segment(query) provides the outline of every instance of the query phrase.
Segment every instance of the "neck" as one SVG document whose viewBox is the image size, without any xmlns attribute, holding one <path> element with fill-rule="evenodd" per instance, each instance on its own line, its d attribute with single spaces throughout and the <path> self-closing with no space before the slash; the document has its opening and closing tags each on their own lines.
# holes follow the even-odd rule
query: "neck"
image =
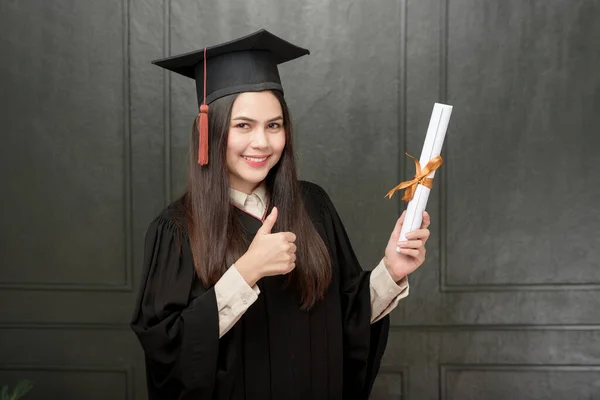
<svg viewBox="0 0 600 400">
<path fill-rule="evenodd" d="M 257 184 L 252 183 L 248 182 L 230 182 L 230 188 L 246 194 L 249 195 L 255 191 L 262 183 L 261 181 Z"/>
</svg>

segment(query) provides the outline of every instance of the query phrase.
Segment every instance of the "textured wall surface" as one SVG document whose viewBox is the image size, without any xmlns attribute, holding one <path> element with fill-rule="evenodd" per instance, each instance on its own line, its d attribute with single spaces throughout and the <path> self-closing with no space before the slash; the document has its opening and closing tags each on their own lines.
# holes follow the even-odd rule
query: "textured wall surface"
<svg viewBox="0 0 600 400">
<path fill-rule="evenodd" d="M 586 399 L 600 396 L 600 292 L 600 171 L 595 163 L 600 157 L 600 1 L 554 0 L 483 2 L 471 0 L 383 0 L 376 2 L 329 0 L 234 0 L 204 1 L 108 0 L 100 2 L 3 0 L 0 4 L 0 79 L 3 143 L 0 147 L 1 206 L 0 211 L 0 384 L 28 377 L 37 382 L 30 399 L 145 399 L 143 356 L 139 344 L 127 326 L 139 280 L 144 232 L 151 219 L 183 189 L 189 136 L 197 105 L 193 82 L 149 64 L 154 59 L 220 43 L 264 28 L 310 50 L 311 55 L 281 66 L 281 75 L 295 125 L 300 177 L 323 185 L 337 206 L 365 270 L 373 268 L 380 260 L 389 235 L 405 204 L 382 198 L 388 190 L 415 172 L 405 152 L 419 156 L 434 101 L 454 105 L 443 153 L 444 164 L 436 177 L 428 208 L 433 220 L 426 264 L 410 277 L 411 293 L 392 314 L 392 331 L 373 399 Z"/>
</svg>

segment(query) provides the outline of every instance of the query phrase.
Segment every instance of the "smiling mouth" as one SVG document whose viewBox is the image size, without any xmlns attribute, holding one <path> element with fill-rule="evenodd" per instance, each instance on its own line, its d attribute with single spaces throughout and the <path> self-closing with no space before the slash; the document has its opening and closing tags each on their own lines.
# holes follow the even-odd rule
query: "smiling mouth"
<svg viewBox="0 0 600 400">
<path fill-rule="evenodd" d="M 256 163 L 261 163 L 265 161 L 268 157 L 269 156 L 261 157 L 254 157 L 242 156 L 243 159 Z"/>
</svg>

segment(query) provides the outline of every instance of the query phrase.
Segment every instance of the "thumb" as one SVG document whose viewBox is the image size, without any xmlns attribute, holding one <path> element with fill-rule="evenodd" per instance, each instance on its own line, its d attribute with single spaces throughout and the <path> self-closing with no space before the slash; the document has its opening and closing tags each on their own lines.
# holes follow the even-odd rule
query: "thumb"
<svg viewBox="0 0 600 400">
<path fill-rule="evenodd" d="M 267 235 L 265 234 L 270 234 L 273 227 L 277 219 L 278 211 L 276 207 L 273 207 L 272 211 L 271 212 L 264 221 L 263 224 L 257 233 L 260 234 Z"/>
</svg>

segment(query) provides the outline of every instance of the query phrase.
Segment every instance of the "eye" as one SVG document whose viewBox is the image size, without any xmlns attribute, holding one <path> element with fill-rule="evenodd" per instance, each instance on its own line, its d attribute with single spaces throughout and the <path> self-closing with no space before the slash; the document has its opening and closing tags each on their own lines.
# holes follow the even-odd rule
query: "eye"
<svg viewBox="0 0 600 400">
<path fill-rule="evenodd" d="M 250 127 L 249 124 L 245 123 L 240 123 L 236 125 L 237 128 L 244 129 L 248 129 Z"/>
<path fill-rule="evenodd" d="M 270 123 L 268 126 L 269 129 L 273 130 L 277 130 L 281 128 L 281 125 L 278 123 Z"/>
</svg>

